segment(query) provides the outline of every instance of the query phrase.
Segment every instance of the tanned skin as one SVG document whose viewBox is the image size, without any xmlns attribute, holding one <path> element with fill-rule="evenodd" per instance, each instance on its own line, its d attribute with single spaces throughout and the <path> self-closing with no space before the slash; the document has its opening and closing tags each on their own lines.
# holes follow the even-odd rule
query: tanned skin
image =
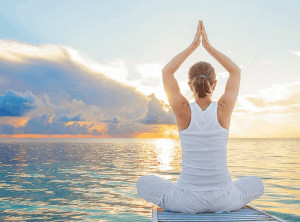
<svg viewBox="0 0 300 222">
<path fill-rule="evenodd" d="M 228 57 L 217 50 L 209 43 L 206 31 L 202 19 L 198 23 L 196 34 L 191 44 L 187 48 L 177 55 L 168 63 L 165 66 L 162 70 L 162 78 L 165 91 L 170 105 L 175 115 L 179 132 L 180 131 L 186 129 L 189 125 L 191 117 L 191 112 L 188 100 L 181 94 L 179 86 L 174 74 L 185 60 L 190 55 L 199 47 L 201 42 L 205 50 L 217 60 L 229 73 L 229 77 L 226 83 L 225 91 L 218 101 L 218 120 L 221 126 L 229 131 L 231 116 L 238 96 L 241 76 L 241 69 Z M 211 102 L 211 97 L 217 83 L 216 79 L 211 86 L 211 93 L 207 94 L 205 98 L 199 98 L 191 81 L 187 81 L 195 99 L 196 103 L 204 110 L 208 107 Z"/>
</svg>

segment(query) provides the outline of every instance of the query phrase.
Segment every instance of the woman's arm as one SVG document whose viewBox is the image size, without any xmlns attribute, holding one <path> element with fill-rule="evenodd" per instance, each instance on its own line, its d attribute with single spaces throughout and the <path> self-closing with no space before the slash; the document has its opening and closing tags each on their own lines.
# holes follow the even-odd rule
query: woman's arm
<svg viewBox="0 0 300 222">
<path fill-rule="evenodd" d="M 227 56 L 220 52 L 212 46 L 210 45 L 205 48 L 220 64 L 230 73 L 240 72 L 241 71 L 239 67 L 229 58 Z"/>
<path fill-rule="evenodd" d="M 174 74 L 181 65 L 190 54 L 200 45 L 201 27 L 201 21 L 198 22 L 197 30 L 193 42 L 183 51 L 177 55 L 168 63 L 165 66 L 162 70 L 163 75 L 165 73 L 167 73 Z"/>
<path fill-rule="evenodd" d="M 179 86 L 177 81 L 174 76 L 174 74 L 181 65 L 186 59 L 200 44 L 201 29 L 200 20 L 198 23 L 197 30 L 193 42 L 183 51 L 177 55 L 168 63 L 165 66 L 162 70 L 162 78 L 165 91 L 170 105 L 175 114 L 175 115 L 180 113 L 182 111 L 182 107 L 188 104 L 189 103 L 187 99 L 181 94 Z"/>
<path fill-rule="evenodd" d="M 201 26 L 202 42 L 203 46 L 207 51 L 209 53 L 230 73 L 235 72 L 240 72 L 240 68 L 229 58 L 225 55 L 217 50 L 209 43 L 205 28 L 203 23 L 201 20 Z"/>
<path fill-rule="evenodd" d="M 198 47 L 191 44 L 190 46 L 189 46 L 183 51 L 174 57 L 170 62 L 166 64 L 162 70 L 162 74 L 165 75 L 170 75 L 174 74 L 181 65 L 186 59 L 187 57 L 193 53 L 193 51 Z"/>
<path fill-rule="evenodd" d="M 229 72 L 229 77 L 226 84 L 225 91 L 221 98 L 219 99 L 218 103 L 225 107 L 228 114 L 231 114 L 233 110 L 238 95 L 240 83 L 241 75 L 241 69 L 229 58 L 225 55 L 220 52 L 210 45 L 205 29 L 203 22 L 201 20 L 201 25 L 202 43 L 204 47 L 207 51 L 209 53 Z"/>
</svg>

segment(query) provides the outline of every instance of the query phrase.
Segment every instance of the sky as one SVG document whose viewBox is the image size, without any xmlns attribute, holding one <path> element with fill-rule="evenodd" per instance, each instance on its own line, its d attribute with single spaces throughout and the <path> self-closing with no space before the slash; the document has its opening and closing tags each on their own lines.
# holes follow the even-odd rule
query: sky
<svg viewBox="0 0 300 222">
<path fill-rule="evenodd" d="M 244 1 L 158 0 L 148 1 L 144 0 L 70 1 L 29 1 L 0 1 L 0 137 L 157 137 L 178 138 L 178 131 L 174 115 L 170 109 L 161 79 L 161 69 L 176 55 L 188 47 L 194 37 L 198 20 L 203 20 L 209 40 L 212 46 L 232 59 L 242 70 L 241 83 L 238 99 L 232 116 L 229 131 L 229 137 L 236 138 L 285 138 L 300 137 L 300 1 Z M 215 68 L 218 82 L 212 98 L 215 102 L 222 96 L 229 73 L 201 46 L 185 61 L 175 74 L 182 93 L 189 101 L 194 102 L 187 83 L 187 73 L 190 66 L 199 61 L 207 61 Z"/>
</svg>

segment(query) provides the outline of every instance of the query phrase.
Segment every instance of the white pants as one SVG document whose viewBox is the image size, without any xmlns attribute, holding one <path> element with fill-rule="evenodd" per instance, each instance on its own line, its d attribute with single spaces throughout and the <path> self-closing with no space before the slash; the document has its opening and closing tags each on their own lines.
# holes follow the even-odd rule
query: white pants
<svg viewBox="0 0 300 222">
<path fill-rule="evenodd" d="M 214 212 L 218 213 L 226 211 L 234 211 L 240 209 L 246 204 L 259 197 L 264 193 L 264 186 L 260 177 L 254 176 L 245 176 L 233 182 L 233 186 L 227 191 L 189 191 L 178 188 L 174 182 L 161 178 L 155 175 L 144 175 L 139 178 L 136 183 L 137 191 L 140 197 L 159 206 L 167 211 L 179 212 L 195 214 L 201 212 Z"/>
</svg>

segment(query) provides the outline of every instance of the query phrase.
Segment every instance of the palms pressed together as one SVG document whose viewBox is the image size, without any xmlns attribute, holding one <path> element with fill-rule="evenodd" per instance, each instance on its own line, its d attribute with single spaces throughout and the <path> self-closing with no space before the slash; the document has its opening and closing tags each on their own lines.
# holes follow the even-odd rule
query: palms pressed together
<svg viewBox="0 0 300 222">
<path fill-rule="evenodd" d="M 202 20 L 199 20 L 196 33 L 194 39 L 192 43 L 193 46 L 198 47 L 200 45 L 201 41 L 201 35 L 202 37 L 202 44 L 204 47 L 205 48 L 209 47 L 210 43 L 209 43 L 205 28 Z"/>
</svg>

